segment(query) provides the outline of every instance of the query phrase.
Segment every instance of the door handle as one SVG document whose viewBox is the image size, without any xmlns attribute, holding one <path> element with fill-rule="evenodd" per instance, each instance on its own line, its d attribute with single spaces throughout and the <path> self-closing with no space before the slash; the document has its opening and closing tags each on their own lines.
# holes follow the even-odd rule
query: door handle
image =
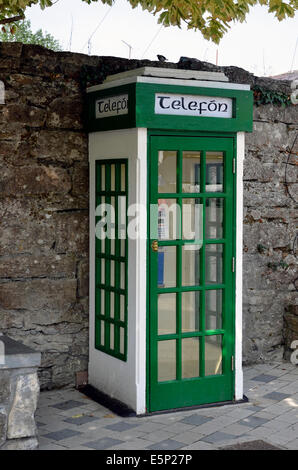
<svg viewBox="0 0 298 470">
<path fill-rule="evenodd" d="M 158 241 L 156 240 L 155 239 L 152 243 L 151 247 L 153 252 L 158 252 Z"/>
</svg>

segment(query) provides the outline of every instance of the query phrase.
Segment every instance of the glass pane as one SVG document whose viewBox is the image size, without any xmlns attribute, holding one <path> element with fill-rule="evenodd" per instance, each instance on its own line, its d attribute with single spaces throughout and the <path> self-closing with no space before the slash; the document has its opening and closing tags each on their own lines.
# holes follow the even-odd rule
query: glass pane
<svg viewBox="0 0 298 470">
<path fill-rule="evenodd" d="M 120 295 L 120 320 L 124 322 L 125 320 L 125 297 L 122 295 Z"/>
<path fill-rule="evenodd" d="M 196 240 L 200 244 L 203 238 L 203 206 L 201 203 L 200 199 L 194 199 L 191 198 L 187 199 L 182 199 L 182 219 L 183 231 L 182 235 L 184 240 Z"/>
<path fill-rule="evenodd" d="M 206 319 L 205 321 L 206 325 L 206 330 L 214 330 L 222 328 L 222 290 L 207 290 L 206 293 L 206 301 L 205 305 Z"/>
<path fill-rule="evenodd" d="M 182 286 L 192 286 L 200 284 L 200 245 L 183 245 L 182 248 Z"/>
<path fill-rule="evenodd" d="M 200 328 L 200 292 L 182 292 L 182 332 L 187 332 L 198 331 Z"/>
<path fill-rule="evenodd" d="M 206 245 L 206 259 L 205 280 L 206 284 L 221 284 L 223 280 L 223 246 L 220 244 L 214 244 L 212 245 Z"/>
<path fill-rule="evenodd" d="M 178 207 L 176 199 L 158 199 L 158 236 L 159 240 L 173 240 L 179 238 L 179 205 Z"/>
<path fill-rule="evenodd" d="M 122 240 L 126 240 L 126 212 L 127 214 L 126 205 L 126 196 L 119 196 L 118 199 L 118 232 L 117 237 Z"/>
<path fill-rule="evenodd" d="M 183 168 L 182 191 L 186 193 L 200 193 L 200 165 L 201 163 L 200 152 L 183 152 Z"/>
<path fill-rule="evenodd" d="M 110 327 L 110 349 L 112 349 L 113 351 L 114 347 L 114 324 L 111 324 Z"/>
<path fill-rule="evenodd" d="M 115 300 L 114 296 L 115 296 L 114 292 L 111 292 L 110 295 L 110 317 L 113 318 L 114 318 L 115 314 Z"/>
<path fill-rule="evenodd" d="M 105 342 L 105 323 L 106 322 L 102 321 L 100 323 L 101 340 L 101 345 L 104 346 Z"/>
<path fill-rule="evenodd" d="M 206 192 L 223 192 L 223 152 L 206 152 Z"/>
<path fill-rule="evenodd" d="M 158 295 L 158 335 L 169 334 L 176 334 L 176 293 L 171 293 L 169 294 L 164 294 Z"/>
<path fill-rule="evenodd" d="M 123 193 L 126 189 L 126 171 L 125 166 L 123 163 L 121 166 L 121 191 L 123 191 Z"/>
<path fill-rule="evenodd" d="M 206 239 L 219 239 L 223 238 L 223 222 L 224 200 L 221 198 L 212 198 L 206 200 Z"/>
<path fill-rule="evenodd" d="M 105 166 L 103 166 L 105 165 L 101 166 L 101 191 L 104 191 L 105 189 Z"/>
<path fill-rule="evenodd" d="M 121 251 L 120 255 L 121 257 L 125 257 L 126 251 L 126 240 L 121 240 L 120 245 L 120 251 Z"/>
<path fill-rule="evenodd" d="M 115 285 L 115 263 L 112 259 L 110 262 L 110 285 L 113 286 Z"/>
<path fill-rule="evenodd" d="M 173 380 L 177 379 L 176 378 L 176 340 L 169 340 L 163 341 L 158 342 L 158 382 Z"/>
<path fill-rule="evenodd" d="M 115 191 L 115 178 L 116 174 L 115 169 L 115 164 L 112 164 L 111 167 L 111 191 Z"/>
<path fill-rule="evenodd" d="M 176 193 L 177 169 L 177 152 L 173 151 L 160 151 L 158 155 L 158 193 Z"/>
<path fill-rule="evenodd" d="M 105 291 L 103 290 L 100 291 L 101 301 L 101 315 L 105 315 Z"/>
<path fill-rule="evenodd" d="M 214 336 L 205 336 L 205 376 L 212 375 L 218 375 L 222 374 L 222 336 L 218 335 Z"/>
<path fill-rule="evenodd" d="M 115 239 L 116 235 L 115 231 L 116 203 L 116 199 L 115 197 L 111 197 L 111 219 L 110 238 L 110 254 L 114 255 L 115 253 Z"/>
<path fill-rule="evenodd" d="M 101 284 L 105 284 L 105 259 L 101 259 Z"/>
<path fill-rule="evenodd" d="M 125 289 L 125 263 L 120 263 L 121 268 L 120 269 L 120 287 L 121 289 Z"/>
<path fill-rule="evenodd" d="M 125 350 L 125 332 L 124 328 L 120 328 L 120 353 L 123 354 L 124 354 Z"/>
<path fill-rule="evenodd" d="M 199 377 L 200 373 L 199 368 L 199 352 L 200 338 L 183 338 L 182 341 L 182 378 L 188 378 Z"/>
<path fill-rule="evenodd" d="M 172 246 L 166 246 L 164 247 L 160 247 L 158 251 L 158 288 L 167 287 L 176 287 L 176 247 Z"/>
</svg>

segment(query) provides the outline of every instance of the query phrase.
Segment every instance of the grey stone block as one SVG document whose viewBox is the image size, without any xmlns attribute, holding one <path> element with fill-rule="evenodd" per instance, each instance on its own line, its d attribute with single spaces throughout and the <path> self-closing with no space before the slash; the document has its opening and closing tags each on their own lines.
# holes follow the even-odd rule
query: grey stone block
<svg viewBox="0 0 298 470">
<path fill-rule="evenodd" d="M 1 342 L 4 343 L 4 364 L 0 364 L 0 369 L 26 368 L 29 367 L 39 367 L 41 362 L 41 353 L 37 352 L 21 343 L 16 341 L 12 339 L 7 336 L 3 335 L 1 338 Z"/>
<path fill-rule="evenodd" d="M 28 450 L 36 450 L 38 447 L 38 442 L 37 438 L 27 438 L 23 439 L 16 439 L 8 440 L 1 449 L 2 450 L 21 450 L 19 451 Z"/>
<path fill-rule="evenodd" d="M 130 430 L 140 425 L 136 424 L 132 424 L 124 422 L 120 422 L 110 425 L 104 427 L 107 429 L 109 429 L 115 431 L 121 432 L 125 431 Z"/>
<path fill-rule="evenodd" d="M 147 449 L 158 450 L 176 450 L 181 448 L 185 446 L 185 444 L 172 439 L 168 439 L 163 441 L 162 442 L 153 444 L 147 447 Z"/>
<path fill-rule="evenodd" d="M 292 394 L 288 394 L 279 392 L 271 392 L 265 395 L 264 394 L 264 398 L 271 399 L 275 401 L 280 401 L 290 397 L 291 395 Z"/>
<path fill-rule="evenodd" d="M 15 394 L 11 410 L 8 416 L 8 426 L 7 435 L 8 439 L 31 437 L 36 435 L 36 428 L 34 415 L 37 407 L 39 392 L 39 384 L 37 376 L 37 373 L 33 374 L 29 374 L 20 376 L 17 379 Z"/>
<path fill-rule="evenodd" d="M 272 381 L 277 379 L 277 377 L 275 376 L 263 374 L 260 375 L 255 377 L 254 376 L 251 380 L 267 383 L 271 382 Z"/>
<path fill-rule="evenodd" d="M 42 437 L 44 437 L 50 440 L 59 441 L 70 438 L 76 436 L 78 436 L 82 434 L 81 432 L 75 431 L 68 429 L 64 429 L 59 431 L 46 434 Z"/>
<path fill-rule="evenodd" d="M 119 444 L 123 444 L 125 442 L 120 440 L 109 438 L 103 438 L 96 441 L 89 442 L 81 444 L 85 447 L 86 447 L 97 450 L 102 450 L 107 449 L 111 447 L 113 447 Z"/>
<path fill-rule="evenodd" d="M 2 446 L 6 439 L 7 429 L 7 417 L 5 408 L 0 406 L 0 447 Z"/>
<path fill-rule="evenodd" d="M 236 436 L 219 431 L 204 437 L 200 440 L 205 442 L 212 443 L 217 443 L 226 441 L 231 439 L 235 439 L 235 437 Z"/>
<path fill-rule="evenodd" d="M 180 421 L 182 423 L 193 425 L 197 425 L 198 426 L 203 424 L 213 419 L 208 417 L 194 414 L 185 418 Z"/>
</svg>

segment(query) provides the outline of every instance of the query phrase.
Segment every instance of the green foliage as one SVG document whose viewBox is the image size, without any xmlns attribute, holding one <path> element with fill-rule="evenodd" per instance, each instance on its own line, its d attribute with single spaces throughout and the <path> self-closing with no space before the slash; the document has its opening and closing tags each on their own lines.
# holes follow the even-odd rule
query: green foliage
<svg viewBox="0 0 298 470">
<path fill-rule="evenodd" d="M 283 261 L 278 261 L 280 262 L 270 262 L 267 264 L 268 268 L 269 268 L 273 271 L 277 271 L 278 269 L 279 268 L 286 269 L 290 266 L 288 264 Z"/>
<path fill-rule="evenodd" d="M 278 105 L 282 107 L 283 107 L 287 106 L 291 104 L 290 96 L 284 93 L 280 92 L 274 91 L 257 86 L 255 86 L 254 88 L 253 86 L 254 97 L 254 101 L 257 106 L 268 104 Z"/>
<path fill-rule="evenodd" d="M 40 29 L 34 33 L 32 32 L 31 27 L 31 22 L 28 20 L 22 20 L 18 25 L 14 31 L 7 30 L 7 29 L 0 31 L 0 41 L 5 42 L 21 42 L 25 44 L 35 44 L 43 46 L 47 48 L 55 51 L 59 51 L 62 49 L 59 43 L 51 34 L 45 33 Z"/>
<path fill-rule="evenodd" d="M 181 27 L 182 22 L 186 23 L 189 29 L 199 30 L 205 39 L 218 43 L 230 27 L 233 22 L 244 22 L 251 7 L 259 4 L 264 6 L 280 21 L 288 17 L 293 17 L 298 6 L 298 0 L 186 0 L 127 0 L 133 8 L 139 6 L 155 15 L 158 15 L 158 21 L 165 26 L 176 26 Z M 25 9 L 34 4 L 38 4 L 43 8 L 50 6 L 55 2 L 52 0 L 0 0 L 0 24 L 11 23 L 15 23 L 15 16 L 19 16 L 24 17 Z M 105 4 L 112 5 L 115 0 L 81 0 L 89 4 L 93 2 L 101 2 Z"/>
</svg>

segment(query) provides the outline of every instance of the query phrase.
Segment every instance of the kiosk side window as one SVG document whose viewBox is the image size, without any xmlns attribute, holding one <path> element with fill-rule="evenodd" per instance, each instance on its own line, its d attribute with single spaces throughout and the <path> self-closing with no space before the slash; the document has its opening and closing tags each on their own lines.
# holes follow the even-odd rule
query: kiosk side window
<svg viewBox="0 0 298 470">
<path fill-rule="evenodd" d="M 127 159 L 101 160 L 96 162 L 96 244 L 95 281 L 96 285 L 95 314 L 95 347 L 100 350 L 121 360 L 126 360 L 127 356 L 127 267 L 128 263 L 127 214 L 128 179 L 128 164 Z"/>
</svg>

